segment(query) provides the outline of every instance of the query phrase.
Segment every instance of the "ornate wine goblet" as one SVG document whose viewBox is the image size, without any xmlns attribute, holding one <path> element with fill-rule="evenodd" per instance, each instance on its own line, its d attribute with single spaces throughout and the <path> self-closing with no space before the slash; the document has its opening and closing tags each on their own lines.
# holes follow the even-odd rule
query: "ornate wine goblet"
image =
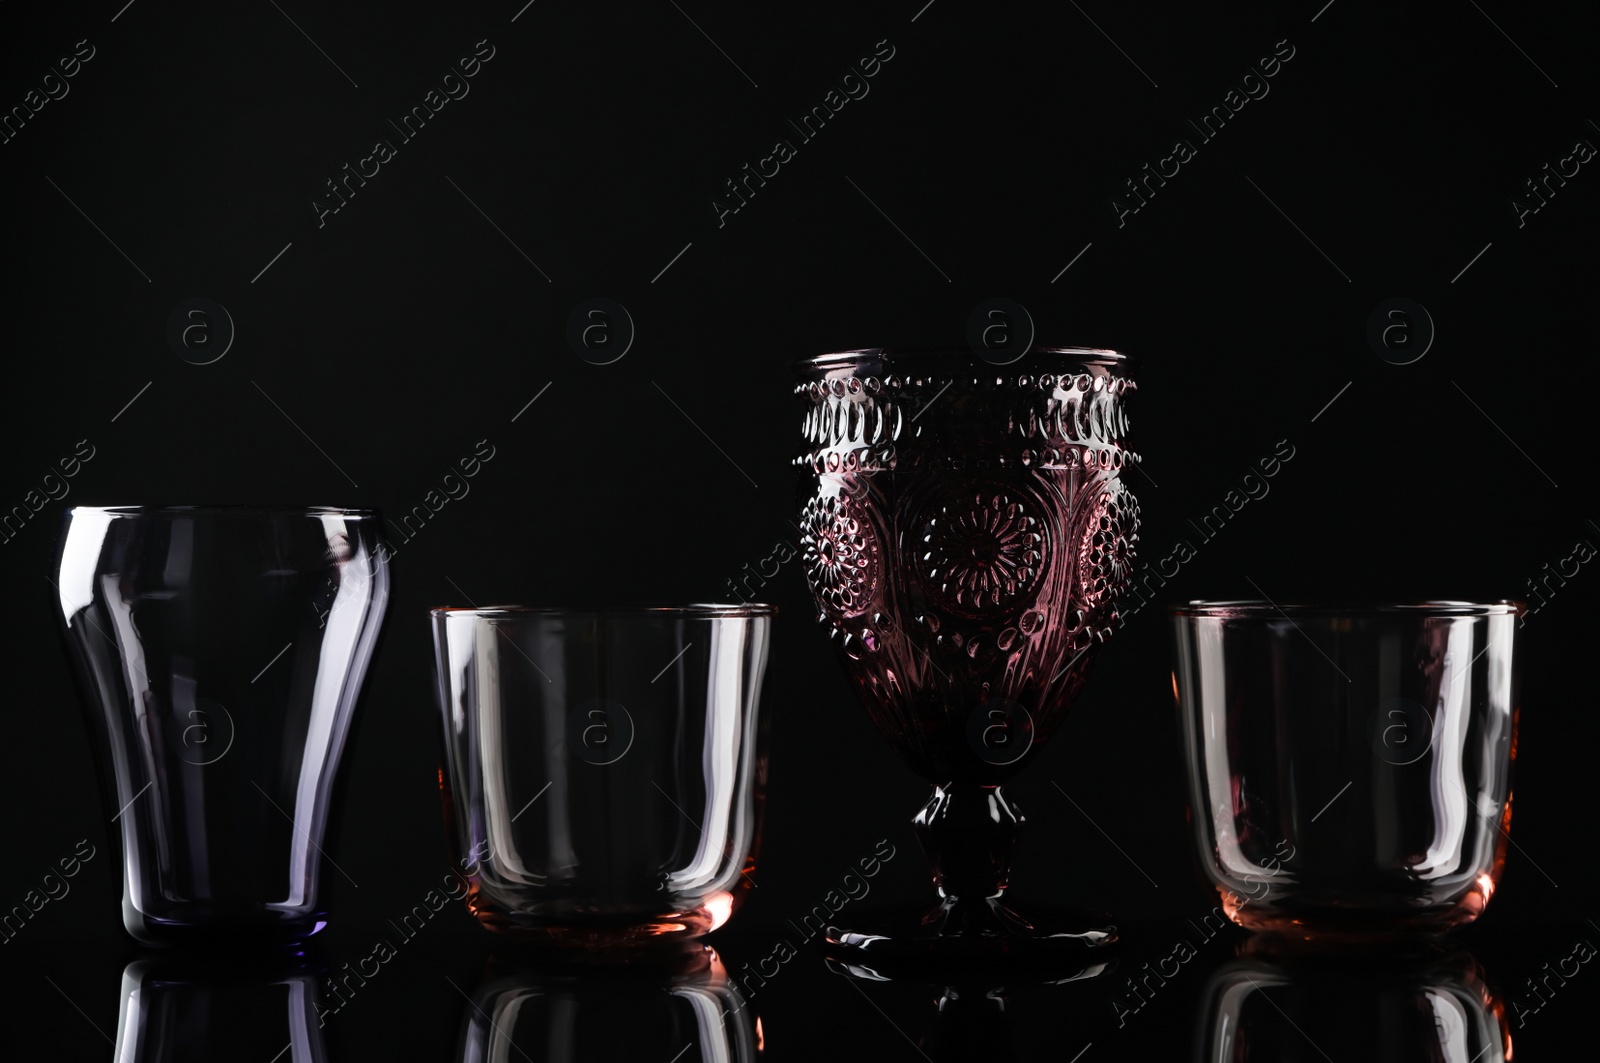
<svg viewBox="0 0 1600 1063">
<path fill-rule="evenodd" d="M 1016 905 L 1004 899 L 1012 850 L 1024 817 L 1000 787 L 1039 753 L 1081 689 L 1097 648 L 1117 626 L 1116 599 L 1130 581 L 1139 510 L 1120 473 L 1139 458 L 1124 446 L 1129 358 L 1118 351 L 1037 347 L 1018 362 L 998 368 L 963 350 L 864 350 L 823 355 L 799 363 L 796 393 L 805 399 L 801 544 L 807 579 L 836 650 L 873 723 L 913 769 L 935 784 L 932 797 L 912 820 L 941 896 L 938 903 L 879 926 L 829 929 L 829 945 L 843 954 L 961 960 L 972 957 L 1057 958 L 1111 945 L 1117 931 L 1102 918 Z"/>
</svg>

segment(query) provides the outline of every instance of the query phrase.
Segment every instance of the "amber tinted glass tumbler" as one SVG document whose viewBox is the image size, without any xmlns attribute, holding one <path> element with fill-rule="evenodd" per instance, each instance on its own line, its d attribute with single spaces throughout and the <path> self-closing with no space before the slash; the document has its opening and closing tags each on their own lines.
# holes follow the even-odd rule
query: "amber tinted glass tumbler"
<svg viewBox="0 0 1600 1063">
<path fill-rule="evenodd" d="M 454 857 L 468 885 L 468 908 L 484 926 L 534 943 L 581 948 L 633 946 L 699 936 L 724 924 L 752 884 L 766 767 L 759 701 L 774 607 L 753 604 L 595 610 L 500 607 L 432 611 L 444 745 L 443 795 Z"/>
<path fill-rule="evenodd" d="M 1511 817 L 1511 769 L 1516 747 L 1520 603 L 1431 602 L 1389 606 L 1278 606 L 1268 602 L 1195 602 L 1172 610 L 1177 652 L 1174 685 L 1185 751 L 1194 837 L 1203 871 L 1219 893 L 1223 910 L 1239 926 L 1303 937 L 1359 939 L 1434 932 L 1475 920 L 1488 904 L 1501 874 Z"/>
<path fill-rule="evenodd" d="M 1013 902 L 1004 896 L 1022 813 L 1000 786 L 1038 757 L 1082 687 L 1097 651 L 1116 628 L 1116 599 L 1130 581 L 1139 510 L 1125 479 L 1140 459 L 1126 447 L 1129 359 L 1116 351 L 1037 347 L 1003 368 L 963 350 L 867 350 L 825 355 L 800 363 L 797 394 L 804 403 L 800 527 L 805 572 L 823 623 L 872 723 L 905 761 L 936 788 L 913 822 L 932 868 L 938 903 L 828 932 L 836 952 L 892 961 L 1079 956 L 1115 942 L 1115 928 L 1102 919 Z"/>
</svg>

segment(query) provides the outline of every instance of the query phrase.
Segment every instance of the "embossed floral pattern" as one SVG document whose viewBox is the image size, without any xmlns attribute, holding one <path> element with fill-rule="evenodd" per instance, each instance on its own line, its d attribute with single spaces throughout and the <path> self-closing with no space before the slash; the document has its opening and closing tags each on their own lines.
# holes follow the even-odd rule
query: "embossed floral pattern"
<svg viewBox="0 0 1600 1063">
<path fill-rule="evenodd" d="M 1138 539 L 1139 509 L 1133 494 L 1119 479 L 1109 481 L 1095 493 L 1088 506 L 1082 530 L 1078 554 L 1078 590 L 1076 596 L 1086 610 L 1113 603 L 1126 587 L 1131 579 L 1134 552 Z"/>
<path fill-rule="evenodd" d="M 1011 604 L 1031 588 L 1043 568 L 1045 543 L 1040 523 L 1020 494 L 994 485 L 968 486 L 935 502 L 924 517 L 919 535 L 918 563 L 930 591 L 947 609 L 970 614 Z"/>
<path fill-rule="evenodd" d="M 857 615 L 868 608 L 877 585 L 880 564 L 878 544 L 869 524 L 857 512 L 856 504 L 848 495 L 813 497 L 807 502 L 802 515 L 802 561 L 812 592 L 825 611 L 839 618 Z"/>
</svg>

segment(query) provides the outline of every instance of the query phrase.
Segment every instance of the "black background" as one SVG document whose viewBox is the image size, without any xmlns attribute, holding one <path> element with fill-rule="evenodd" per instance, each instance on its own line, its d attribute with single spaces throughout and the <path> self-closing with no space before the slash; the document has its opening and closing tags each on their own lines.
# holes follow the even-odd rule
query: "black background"
<svg viewBox="0 0 1600 1063">
<path fill-rule="evenodd" d="M 1592 161 L 1520 224 L 1511 197 L 1581 140 L 1600 141 L 1591 48 L 1572 8 L 1463 4 L 974 5 L 805 5 L 492 3 L 343 5 L 8 2 L 0 11 L 0 106 L 13 107 L 82 39 L 95 54 L 0 153 L 4 209 L 5 408 L 0 507 L 10 511 L 83 439 L 95 448 L 64 502 L 51 502 L 0 546 L 7 587 L 0 906 L 15 904 L 81 837 L 110 848 L 46 579 L 63 504 L 242 502 L 413 507 L 484 438 L 496 455 L 396 559 L 389 617 L 344 767 L 349 783 L 330 853 L 360 887 L 328 874 L 328 962 L 352 960 L 447 867 L 435 781 L 437 746 L 425 608 L 446 603 L 729 600 L 729 582 L 795 537 L 796 357 L 847 347 L 962 342 L 969 310 L 996 295 L 1028 307 L 1042 343 L 1117 347 L 1141 358 L 1133 422 L 1146 563 L 1188 538 L 1199 553 L 1164 589 L 1168 601 L 1200 597 L 1516 597 L 1600 531 L 1591 493 L 1593 244 L 1600 189 Z M 1170 924 L 1212 907 L 1188 853 L 1165 618 L 1155 604 L 1136 613 L 1101 655 L 1086 693 L 1039 763 L 1009 788 L 1031 818 L 1013 878 L 1017 891 L 1115 911 L 1134 964 L 1170 949 Z M 764 954 L 777 926 L 813 904 L 882 837 L 900 850 L 873 888 L 879 898 L 927 888 L 907 822 L 927 787 L 896 761 L 853 702 L 792 561 L 761 593 L 781 606 L 764 704 L 774 728 L 766 843 L 752 900 L 718 941 L 735 963 Z M 1492 911 L 1465 935 L 1506 1002 L 1591 926 L 1593 686 L 1581 669 L 1596 632 L 1586 565 L 1527 620 L 1515 847 Z M 136 952 L 119 929 L 115 864 L 101 858 L 4 949 L 8 1048 L 42 1037 L 64 1056 L 103 1057 L 116 1022 L 118 970 Z M 454 909 L 328 1029 L 330 1057 L 448 1055 L 465 1002 L 438 975 L 470 984 L 490 943 Z M 930 996 L 881 1015 L 808 954 L 759 1001 L 770 1058 L 830 1052 L 908 1060 Z M 1103 985 L 1016 1022 L 1052 1023 L 1050 1058 L 1129 1056 L 1187 1045 L 1201 973 L 1189 972 L 1134 1030 L 1116 1030 Z M 720 228 L 712 200 L 880 40 L 895 49 L 870 86 Z M 571 308 L 597 296 L 626 305 L 638 335 L 620 362 L 588 365 L 564 339 Z M 237 332 L 225 358 L 196 367 L 167 344 L 168 314 L 193 296 L 225 305 Z M 1426 306 L 1437 335 L 1420 361 L 1390 365 L 1366 341 L 1368 313 L 1395 296 Z M 481 40 L 496 49 L 469 89 L 404 145 L 389 127 Z M 1188 127 L 1280 40 L 1294 55 L 1210 143 Z M 1296 456 L 1211 542 L 1189 529 L 1284 439 Z M 1183 136 L 1199 153 L 1120 227 L 1110 199 Z M 1592 988 L 1581 978 L 1515 1035 L 1520 1058 L 1575 1031 Z M 399 153 L 320 229 L 313 199 L 382 137 Z"/>
</svg>

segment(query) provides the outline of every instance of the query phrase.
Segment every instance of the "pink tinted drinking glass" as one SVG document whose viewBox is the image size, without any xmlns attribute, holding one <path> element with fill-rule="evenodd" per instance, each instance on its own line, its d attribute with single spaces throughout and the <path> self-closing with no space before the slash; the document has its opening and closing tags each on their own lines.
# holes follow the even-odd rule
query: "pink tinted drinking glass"
<svg viewBox="0 0 1600 1063">
<path fill-rule="evenodd" d="M 697 937 L 724 924 L 749 889 L 759 839 L 766 760 L 759 702 L 774 606 L 753 604 L 593 610 L 525 607 L 439 608 L 432 613 L 444 747 L 441 783 L 454 854 L 468 883 L 468 908 L 485 927 L 544 944 L 593 948 Z"/>
<path fill-rule="evenodd" d="M 1511 769 L 1517 743 L 1519 604 L 1439 601 L 1405 605 L 1325 606 L 1240 602 L 1193 602 L 1171 610 L 1177 653 L 1173 679 L 1184 742 L 1194 836 L 1203 870 L 1219 893 L 1225 913 L 1240 926 L 1307 937 L 1379 937 L 1397 933 L 1438 931 L 1477 919 L 1493 894 L 1501 873 L 1511 817 Z"/>
</svg>

